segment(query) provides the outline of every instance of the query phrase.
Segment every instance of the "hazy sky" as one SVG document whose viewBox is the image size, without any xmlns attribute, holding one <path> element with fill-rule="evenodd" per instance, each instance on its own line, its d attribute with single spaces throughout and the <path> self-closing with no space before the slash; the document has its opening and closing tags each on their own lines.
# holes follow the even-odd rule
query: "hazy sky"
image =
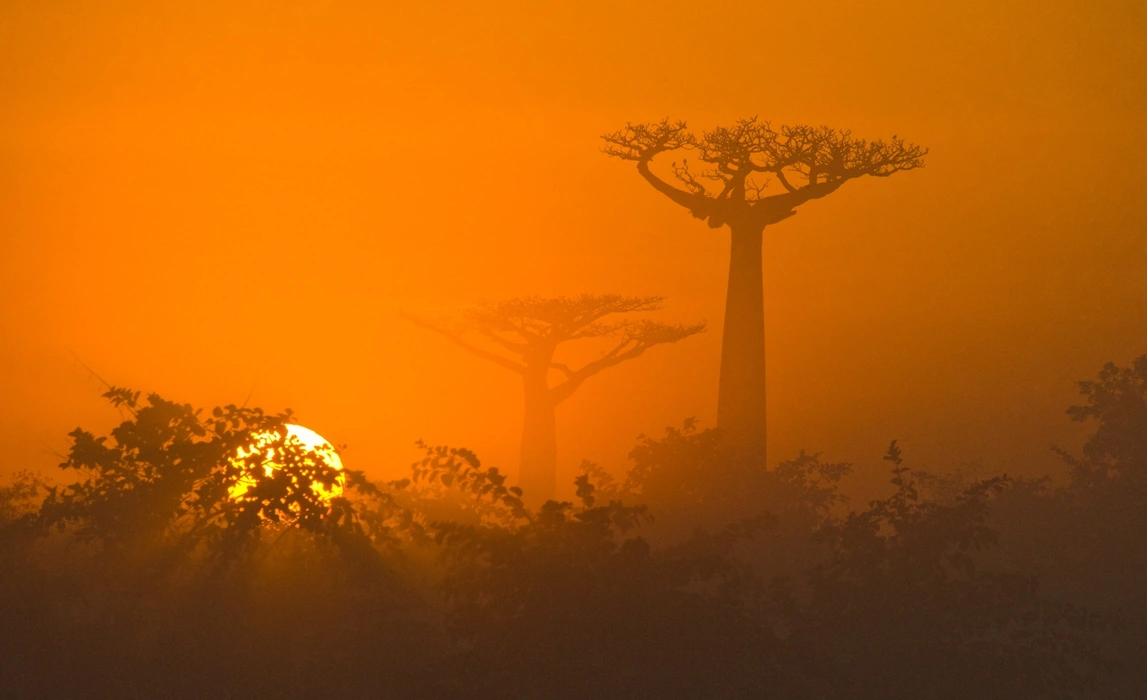
<svg viewBox="0 0 1147 700">
<path fill-rule="evenodd" d="M 854 182 L 766 232 L 765 257 L 771 459 L 815 449 L 874 473 L 889 439 L 899 438 L 911 463 L 945 469 L 978 460 L 987 468 L 1038 474 L 1055 465 L 1047 446 L 1079 437 L 1062 411 L 1075 397 L 1074 381 L 1093 375 L 1106 360 L 1125 363 L 1147 349 L 1147 5 L 1139 0 L 1018 1 L 430 3 L 242 1 L 154 2 L 8 0 L 0 6 L 0 469 L 52 469 L 77 424 L 104 431 L 118 419 L 77 357 L 109 381 L 204 406 L 234 402 L 297 410 L 301 422 L 347 448 L 344 461 L 377 477 L 399 475 L 415 459 L 414 439 L 472 447 L 490 463 L 515 467 L 521 403 L 517 377 L 401 320 L 396 309 L 437 316 L 479 301 L 521 295 L 611 291 L 669 296 L 663 320 L 708 320 L 711 331 L 594 377 L 559 412 L 559 464 L 566 482 L 583 456 L 620 469 L 638 432 L 656 433 L 688 416 L 713 423 L 729 241 L 652 191 L 627 164 L 600 155 L 598 135 L 632 121 L 684 118 L 700 131 L 744 116 L 847 127 L 859 136 L 904 136 L 932 149 L 925 170 Z"/>
</svg>

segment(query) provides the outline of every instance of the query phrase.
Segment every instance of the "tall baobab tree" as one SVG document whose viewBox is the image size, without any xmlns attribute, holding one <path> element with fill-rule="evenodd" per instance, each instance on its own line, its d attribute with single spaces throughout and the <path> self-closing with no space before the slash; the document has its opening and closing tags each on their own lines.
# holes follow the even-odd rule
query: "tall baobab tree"
<svg viewBox="0 0 1147 700">
<path fill-rule="evenodd" d="M 777 131 L 767 122 L 751 118 L 695 136 L 684 121 L 633 124 L 603 137 L 605 154 L 635 163 L 639 174 L 658 191 L 713 228 L 729 227 L 731 238 L 731 252 L 721 358 L 717 423 L 734 454 L 765 460 L 765 345 L 762 264 L 763 229 L 793 216 L 800 205 L 836 192 L 844 183 L 862 176 L 885 177 L 922 166 L 927 150 L 894 136 L 888 141 L 853 138 L 852 133 L 827 127 L 783 126 Z M 650 168 L 657 155 L 691 151 L 703 165 L 695 169 L 687 159 L 672 161 L 665 172 L 673 175 L 666 181 Z M 776 180 L 775 194 L 765 188 Z"/>
<path fill-rule="evenodd" d="M 552 498 L 556 487 L 556 451 L 555 408 L 568 398 L 589 378 L 608 368 L 636 358 L 653 346 L 676 342 L 702 331 L 705 323 L 690 325 L 665 324 L 646 319 L 612 318 L 620 315 L 658 310 L 664 297 L 635 297 L 584 294 L 549 298 L 520 298 L 476 307 L 463 312 L 461 321 L 453 324 L 437 323 L 407 315 L 415 323 L 443 335 L 472 354 L 490 361 L 521 376 L 524 390 L 524 411 L 519 482 L 529 500 L 536 501 Z M 554 360 L 559 344 L 593 338 L 612 340 L 611 345 L 601 355 L 577 368 Z M 550 385 L 551 374 L 557 375 L 558 383 Z"/>
</svg>

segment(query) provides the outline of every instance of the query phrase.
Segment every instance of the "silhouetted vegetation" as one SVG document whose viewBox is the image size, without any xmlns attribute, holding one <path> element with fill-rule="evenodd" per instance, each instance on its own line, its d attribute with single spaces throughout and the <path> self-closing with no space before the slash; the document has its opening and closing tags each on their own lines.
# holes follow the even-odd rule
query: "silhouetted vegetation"
<svg viewBox="0 0 1147 700">
<path fill-rule="evenodd" d="M 883 177 L 922 167 L 928 150 L 895 136 L 888 141 L 859 139 L 850 132 L 825 126 L 785 125 L 775 130 L 769 122 L 753 117 L 696 136 L 683 121 L 631 124 L 602 136 L 606 155 L 635 163 L 638 173 L 659 192 L 714 229 L 728 227 L 731 235 L 730 261 L 719 382 L 717 423 L 729 448 L 737 452 L 739 458 L 764 460 L 766 453 L 765 344 L 762 265 L 763 230 L 795 215 L 798 207 L 836 192 L 845 183 L 864 176 Z M 680 185 L 673 185 L 653 170 L 654 161 L 661 155 L 692 152 L 703 165 L 698 169 L 685 158 L 672 162 L 668 170 Z M 778 187 L 767 189 L 774 181 Z"/>
<path fill-rule="evenodd" d="M 160 398 L 112 388 L 105 396 L 130 415 L 105 438 L 77 428 L 62 468 L 76 480 L 61 486 L 23 472 L 0 490 L 0 687 L 5 697 L 586 697 L 971 698 L 1136 697 L 1146 679 L 1138 663 L 1147 639 L 1147 536 L 1147 361 L 1146 356 L 1127 369 L 1111 365 L 1081 387 L 1085 401 L 1069 415 L 1096 426 L 1080 457 L 1067 454 L 1073 477 L 1064 485 L 998 476 L 976 482 L 914 472 L 894 440 L 885 456 L 890 472 L 889 495 L 857 508 L 840 491 L 851 466 L 804 453 L 767 471 L 722 452 L 720 434 L 689 421 L 657 438 L 641 437 L 624 477 L 587 462 L 576 481 L 576 499 L 528 507 L 519 488 L 468 450 L 430 445 L 405 479 L 380 484 L 347 470 L 342 495 L 324 501 L 312 485 L 332 486 L 337 474 L 285 436 L 286 415 L 227 405 L 207 413 Z M 279 434 L 279 468 L 268 474 L 235 457 L 255 433 Z M 231 487 L 245 475 L 256 474 L 256 485 L 236 496 Z"/>
<path fill-rule="evenodd" d="M 637 358 L 656 345 L 675 343 L 703 331 L 706 324 L 668 324 L 644 319 L 636 320 L 629 315 L 659 310 L 664 297 L 627 297 L 615 294 L 584 294 L 572 296 L 518 298 L 465 310 L 462 323 L 431 322 L 407 315 L 414 323 L 443 335 L 471 353 L 523 377 L 524 412 L 519 469 L 521 485 L 538 504 L 555 495 L 557 450 L 555 408 L 573 395 L 586 380 L 604 370 Z M 606 339 L 610 344 L 597 358 L 572 368 L 569 359 L 561 363 L 554 358 L 559 346 L 575 340 Z M 557 372 L 563 379 L 551 386 L 550 373 Z M 467 333 L 480 339 L 477 345 L 467 337 Z"/>
</svg>

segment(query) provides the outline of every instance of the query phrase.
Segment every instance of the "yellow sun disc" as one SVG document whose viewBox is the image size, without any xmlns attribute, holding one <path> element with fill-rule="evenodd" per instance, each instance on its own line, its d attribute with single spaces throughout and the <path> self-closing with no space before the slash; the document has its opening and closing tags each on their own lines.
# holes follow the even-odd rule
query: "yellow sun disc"
<svg viewBox="0 0 1147 700">
<path fill-rule="evenodd" d="M 269 431 L 252 434 L 252 443 L 248 446 L 239 448 L 231 462 L 246 471 L 252 457 L 256 455 L 266 477 L 282 466 L 275 461 L 277 447 L 285 439 L 276 432 Z M 343 468 L 342 462 L 333 445 L 317 433 L 305 427 L 293 424 L 285 424 L 286 440 L 296 439 L 305 451 L 311 454 L 313 458 L 329 467 L 341 472 Z M 342 496 L 345 477 L 341 473 L 329 489 L 321 483 L 312 483 L 311 487 L 325 503 L 336 497 Z M 229 490 L 229 497 L 236 500 L 257 483 L 255 475 L 247 474 L 241 477 Z"/>
</svg>

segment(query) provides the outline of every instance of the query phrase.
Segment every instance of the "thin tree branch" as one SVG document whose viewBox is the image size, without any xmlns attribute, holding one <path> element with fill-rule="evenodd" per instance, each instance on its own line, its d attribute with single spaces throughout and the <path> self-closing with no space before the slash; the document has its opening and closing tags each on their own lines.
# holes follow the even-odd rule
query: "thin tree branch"
<svg viewBox="0 0 1147 700">
<path fill-rule="evenodd" d="M 785 175 L 782 168 L 773 171 L 782 185 L 788 192 L 793 193 L 798 189 L 791 184 Z"/>
<path fill-rule="evenodd" d="M 635 343 L 632 338 L 627 338 L 597 360 L 588 363 L 581 368 L 570 373 L 567 379 L 549 390 L 552 402 L 556 405 L 570 397 L 585 380 L 607 368 L 637 357 L 644 353 L 648 346 L 639 342 Z M 625 349 L 632 343 L 632 347 Z"/>
<path fill-rule="evenodd" d="M 550 365 L 566 374 L 567 379 L 550 389 L 550 395 L 555 406 L 570 397 L 585 380 L 604 370 L 640 356 L 648 349 L 657 345 L 673 343 L 703 331 L 705 327 L 704 323 L 689 325 L 669 325 L 646 320 L 641 322 L 628 325 L 624 339 L 598 359 L 590 362 L 575 371 L 564 365 L 555 363 Z"/>
<path fill-rule="evenodd" d="M 519 374 L 525 374 L 527 367 L 521 363 L 475 346 L 464 339 L 461 334 L 407 313 L 399 312 L 401 316 L 415 324 L 444 336 L 452 342 L 473 354 Z"/>
<path fill-rule="evenodd" d="M 676 188 L 657 177 L 650 169 L 648 160 L 639 160 L 637 166 L 638 173 L 657 190 L 674 202 L 688 209 L 696 216 L 706 215 L 710 207 L 707 196 L 689 192 Z"/>
<path fill-rule="evenodd" d="M 487 327 L 478 327 L 475 330 L 488 339 L 500 345 L 510 351 L 518 355 L 525 354 L 529 349 L 529 344 L 523 341 L 515 341 L 504 337 L 500 335 L 498 330 Z"/>
</svg>

